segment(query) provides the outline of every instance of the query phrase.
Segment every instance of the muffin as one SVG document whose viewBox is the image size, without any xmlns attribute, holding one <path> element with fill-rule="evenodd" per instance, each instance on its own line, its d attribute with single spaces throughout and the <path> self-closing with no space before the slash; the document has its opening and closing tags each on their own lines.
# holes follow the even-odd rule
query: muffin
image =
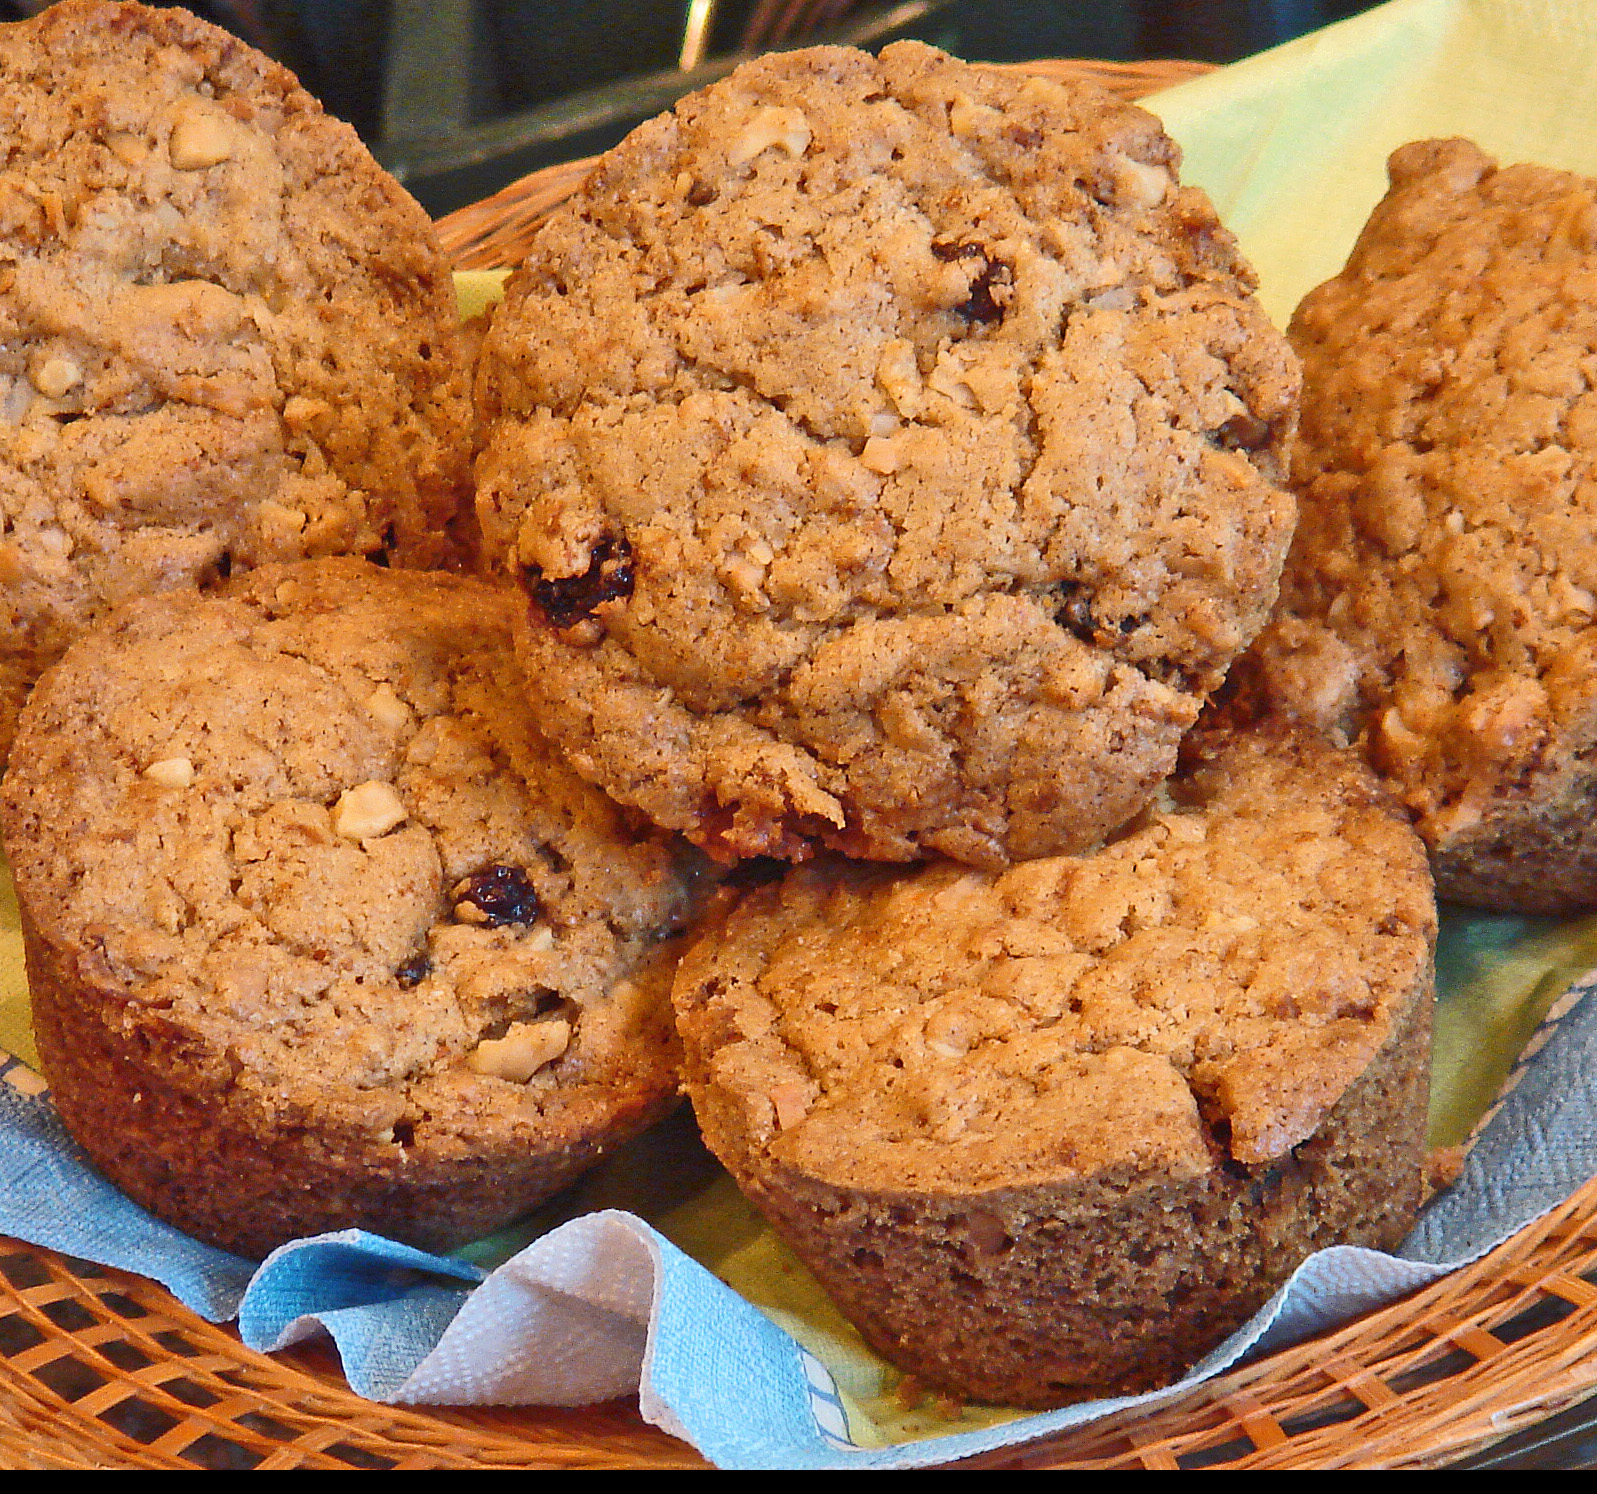
<svg viewBox="0 0 1597 1494">
<path fill-rule="evenodd" d="M 439 565 L 458 555 L 450 526 L 469 513 L 469 406 L 451 281 L 424 212 L 283 69 L 222 31 L 179 10 L 71 0 L 0 30 L 0 108 L 7 121 L 0 218 L 0 762 L 28 688 L 86 624 L 135 594 L 206 584 L 237 569 L 319 555 L 381 553 L 402 564 Z"/>
<path fill-rule="evenodd" d="M 892 862 L 944 855 L 982 866 L 1087 846 L 1137 812 L 1172 768 L 1182 732 L 1270 609 L 1294 511 L 1280 484 L 1295 416 L 1296 362 L 1252 298 L 1253 276 L 1201 193 L 1177 184 L 1178 151 L 1153 118 L 1093 88 L 971 68 L 913 42 L 881 54 L 821 48 L 754 60 L 627 138 L 543 229 L 496 313 L 479 367 L 478 511 L 489 561 L 524 587 L 530 605 L 517 638 L 537 719 L 585 777 L 725 859 L 765 854 L 799 861 L 819 847 Z"/>
<path fill-rule="evenodd" d="M 1101 850 L 987 873 L 944 862 L 911 871 L 816 861 L 749 895 L 687 953 L 673 987 L 689 1091 L 708 1145 L 880 1355 L 924 1381 L 965 1399 L 1033 1407 L 1149 1389 L 1173 1379 L 1253 1313 L 1311 1251 L 1342 1242 L 1390 1249 L 1407 1233 L 1418 1206 L 1428 1083 L 1434 908 L 1422 846 L 1359 761 L 1312 736 L 1267 733 L 1203 736 L 1162 802 Z"/>
<path fill-rule="evenodd" d="M 1597 328 L 1597 181 L 1533 165 L 1501 167 L 1466 140 L 1406 144 L 1390 158 L 1390 191 L 1371 217 L 1342 273 L 1306 297 L 1288 332 L 1305 365 L 1304 416 L 1293 469 L 1303 515 L 1283 581 L 1279 614 L 1239 671 L 1245 708 L 1283 711 L 1361 749 L 1409 811 L 1432 854 L 1439 895 L 1485 908 L 1547 914 L 1597 906 L 1597 444 L 1597 395 L 1590 386 Z"/>
<path fill-rule="evenodd" d="M 133 602 L 85 633 L 31 697 L 0 807 L 22 915 L 39 1053 L 64 1123 L 103 1172 L 149 1210 L 201 1238 L 254 1257 L 295 1236 L 359 1225 L 429 1249 L 449 1249 L 500 1226 L 553 1192 L 676 1102 L 679 1074 L 667 992 L 680 932 L 696 903 L 700 861 L 569 773 L 532 734 L 521 711 L 510 637 L 511 596 L 469 579 L 334 560 L 260 569 L 213 595 L 174 592 Z"/>
</svg>

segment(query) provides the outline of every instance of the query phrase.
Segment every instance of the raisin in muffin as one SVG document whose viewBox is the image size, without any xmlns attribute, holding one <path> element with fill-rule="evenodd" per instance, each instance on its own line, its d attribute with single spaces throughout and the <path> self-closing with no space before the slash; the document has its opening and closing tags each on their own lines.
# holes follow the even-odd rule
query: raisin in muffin
<svg viewBox="0 0 1597 1494">
<path fill-rule="evenodd" d="M 222 31 L 178 10 L 67 0 L 29 21 L 0 27 L 0 110 L 7 121 L 0 216 L 0 761 L 29 686 L 86 623 L 135 594 L 203 584 L 234 569 L 316 555 L 384 552 L 403 564 L 438 565 L 456 554 L 449 527 L 468 503 L 469 413 L 452 286 L 424 212 L 380 169 L 347 126 L 328 117 L 285 70 Z"/>
<path fill-rule="evenodd" d="M 1310 1251 L 1340 1242 L 1392 1248 L 1410 1227 L 1419 1201 L 1428 1080 L 1434 910 L 1422 846 L 1360 762 L 1313 737 L 1271 733 L 1204 737 L 1170 787 L 1172 798 L 1093 855 L 1035 860 L 997 875 L 940 862 L 911 872 L 816 861 L 749 895 L 684 957 L 674 988 L 689 1091 L 708 1144 L 880 1354 L 923 1380 L 969 1399 L 1037 1407 L 1149 1388 L 1173 1379 L 1257 1309 Z"/>
<path fill-rule="evenodd" d="M 206 1239 L 254 1256 L 294 1236 L 358 1224 L 431 1249 L 457 1246 L 528 1209 L 675 1102 L 679 1080 L 667 993 L 678 933 L 695 901 L 697 853 L 644 827 L 560 765 L 527 729 L 509 645 L 511 597 L 468 579 L 333 560 L 257 570 L 217 594 L 170 593 L 132 603 L 86 633 L 34 692 L 4 789 L 4 843 L 18 882 L 40 1054 L 63 1120 L 100 1168 L 151 1211 Z"/>
<path fill-rule="evenodd" d="M 479 514 L 490 558 L 525 586 L 531 606 L 518 640 L 540 724 L 586 777 L 721 856 L 805 857 L 818 845 L 885 861 L 944 854 L 983 866 L 1087 845 L 1134 814 L 1173 767 L 1179 737 L 1270 607 L 1294 512 L 1279 484 L 1295 415 L 1296 361 L 1252 299 L 1253 276 L 1201 193 L 1177 184 L 1178 151 L 1153 118 L 1092 88 L 971 68 L 913 42 L 881 55 L 820 48 L 755 60 L 628 137 L 545 227 L 496 314 L 479 367 Z"/>
<path fill-rule="evenodd" d="M 1303 517 L 1282 584 L 1280 612 L 1239 671 L 1246 708 L 1282 710 L 1360 748 L 1407 807 L 1431 852 L 1440 895 L 1487 908 L 1550 913 L 1597 906 L 1597 394 L 1591 388 L 1597 321 L 1597 181 L 1528 164 L 1501 168 L 1469 142 L 1449 139 L 1404 145 L 1389 161 L 1390 185 L 1341 274 L 1306 297 L 1288 331 L 1305 364 L 1304 423 L 1293 466 Z"/>
</svg>

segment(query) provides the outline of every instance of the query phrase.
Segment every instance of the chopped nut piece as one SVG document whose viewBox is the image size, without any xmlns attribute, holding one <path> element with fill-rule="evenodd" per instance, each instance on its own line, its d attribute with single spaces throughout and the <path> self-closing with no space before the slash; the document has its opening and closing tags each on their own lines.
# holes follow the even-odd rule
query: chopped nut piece
<svg viewBox="0 0 1597 1494">
<path fill-rule="evenodd" d="M 560 1056 L 569 1045 L 573 1027 L 564 1018 L 536 1022 L 512 1024 L 502 1039 L 484 1039 L 466 1057 L 466 1064 L 473 1072 L 515 1083 L 525 1083 L 541 1068 Z"/>
<path fill-rule="evenodd" d="M 808 148 L 813 132 L 803 112 L 796 108 L 766 107 L 755 114 L 730 151 L 729 158 L 733 165 L 742 165 L 772 146 L 779 146 L 790 156 L 799 156 Z"/>
<path fill-rule="evenodd" d="M 872 435 L 866 442 L 860 458 L 863 465 L 880 475 L 889 475 L 897 471 L 903 463 L 903 452 L 898 442 L 890 438 Z"/>
<path fill-rule="evenodd" d="M 390 785 L 373 779 L 340 795 L 334 811 L 334 828 L 337 834 L 349 839 L 366 839 L 383 835 L 401 824 L 408 816 L 408 812 Z"/>
<path fill-rule="evenodd" d="M 946 356 L 940 357 L 927 382 L 929 387 L 964 409 L 976 409 L 975 393 L 963 376 L 965 370 L 958 362 Z"/>
<path fill-rule="evenodd" d="M 1125 311 L 1133 309 L 1137 303 L 1136 293 L 1131 289 L 1123 285 L 1118 285 L 1083 297 L 1082 306 L 1096 310 Z"/>
<path fill-rule="evenodd" d="M 746 556 L 733 552 L 726 557 L 717 568 L 722 578 L 728 585 L 748 599 L 756 597 L 764 583 L 766 575 L 766 568 Z"/>
<path fill-rule="evenodd" d="M 173 757 L 152 762 L 144 771 L 144 776 L 163 787 L 172 788 L 185 788 L 193 785 L 194 769 L 192 761 L 186 757 Z"/>
<path fill-rule="evenodd" d="M 804 1086 L 795 1081 L 773 1085 L 770 1095 L 774 1109 L 778 1130 L 786 1130 L 800 1123 L 808 1113 L 810 1100 Z"/>
<path fill-rule="evenodd" d="M 922 402 L 922 385 L 913 345 L 907 341 L 899 339 L 885 345 L 879 360 L 876 377 L 878 383 L 903 418 L 911 419 L 918 413 Z"/>
<path fill-rule="evenodd" d="M 295 394 L 286 400 L 283 407 L 283 420 L 288 429 L 296 433 L 306 430 L 315 422 L 331 414 L 331 407 L 324 401 Z"/>
<path fill-rule="evenodd" d="M 1234 489 L 1241 490 L 1258 481 L 1256 469 L 1239 453 L 1222 448 L 1213 453 L 1212 464 L 1216 476 L 1226 482 Z"/>
<path fill-rule="evenodd" d="M 976 134 L 981 128 L 1001 118 L 1000 111 L 992 107 L 972 100 L 967 96 L 961 94 L 954 99 L 949 109 L 949 126 L 955 136 L 966 137 Z"/>
<path fill-rule="evenodd" d="M 403 729 L 411 720 L 411 710 L 395 693 L 391 686 L 385 682 L 379 686 L 365 702 L 365 710 L 381 725 L 395 732 Z"/>
<path fill-rule="evenodd" d="M 303 530 L 307 521 L 305 514 L 270 500 L 263 500 L 257 510 L 257 528 L 263 540 L 270 544 L 291 543 Z"/>
<path fill-rule="evenodd" d="M 1163 201 L 1171 186 L 1171 177 L 1164 169 L 1115 152 L 1110 157 L 1110 164 L 1118 194 L 1125 201 L 1139 207 L 1152 208 Z"/>
<path fill-rule="evenodd" d="M 25 418 L 33 401 L 34 391 L 29 381 L 21 378 L 9 382 L 9 387 L 5 391 L 4 399 L 0 401 L 0 420 L 9 425 L 17 425 Z"/>
<path fill-rule="evenodd" d="M 125 166 L 137 166 L 148 156 L 148 149 L 143 140 L 127 131 L 115 131 L 108 134 L 105 139 L 105 145 Z"/>
<path fill-rule="evenodd" d="M 82 369 L 74 361 L 56 354 L 45 359 L 32 373 L 32 382 L 39 392 L 49 399 L 59 399 L 79 383 L 82 377 Z"/>
<path fill-rule="evenodd" d="M 174 169 L 185 171 L 208 168 L 229 159 L 233 152 L 232 130 L 222 116 L 197 106 L 192 106 L 176 121 L 169 142 L 169 158 Z"/>
</svg>

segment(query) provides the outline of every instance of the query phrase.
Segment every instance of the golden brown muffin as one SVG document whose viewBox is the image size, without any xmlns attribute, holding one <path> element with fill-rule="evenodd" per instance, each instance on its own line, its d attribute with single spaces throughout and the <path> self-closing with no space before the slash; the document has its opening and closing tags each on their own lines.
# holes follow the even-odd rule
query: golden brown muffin
<svg viewBox="0 0 1597 1494">
<path fill-rule="evenodd" d="M 940 863 L 912 873 L 819 861 L 749 895 L 683 959 L 674 990 L 689 1090 L 708 1144 L 880 1354 L 934 1386 L 979 1401 L 1039 1407 L 1150 1388 L 1174 1378 L 1256 1310 L 1310 1251 L 1341 1242 L 1392 1248 L 1410 1228 L 1419 1200 L 1428 1079 L 1434 909 L 1422 847 L 1359 761 L 1311 737 L 1206 737 L 1161 806 L 1095 854 L 1034 861 L 997 875 Z"/>
<path fill-rule="evenodd" d="M 452 285 L 425 214 L 371 158 L 349 127 L 329 117 L 286 71 L 228 34 L 179 10 L 68 0 L 29 21 L 0 27 L 0 114 L 6 119 L 0 217 L 0 761 L 30 684 L 87 623 L 136 594 L 205 584 L 236 569 L 318 555 L 383 552 L 400 564 L 438 565 L 456 554 L 449 527 L 468 498 L 469 414 Z"/>
<path fill-rule="evenodd" d="M 1373 214 L 1342 273 L 1307 296 L 1288 330 L 1305 368 L 1304 416 L 1293 468 L 1303 516 L 1283 580 L 1280 611 L 1238 672 L 1242 695 L 1254 709 L 1278 709 L 1359 747 L 1410 812 L 1432 855 L 1439 895 L 1486 908 L 1547 913 L 1597 906 L 1597 391 L 1597 181 L 1528 164 L 1501 168 L 1468 141 L 1407 144 L 1389 162 L 1391 189 Z"/>
<path fill-rule="evenodd" d="M 698 855 L 644 826 L 566 770 L 527 728 L 509 644 L 511 595 L 462 578 L 334 560 L 255 571 L 218 594 L 171 593 L 134 602 L 83 635 L 30 699 L 3 798 L 5 846 L 17 879 L 40 1052 L 62 1119 L 101 1169 L 151 1211 L 214 1243 L 256 1257 L 293 1236 L 359 1225 L 432 1249 L 459 1246 L 533 1206 L 674 1103 L 679 1081 L 667 990 L 679 931 L 693 903 Z"/>
<path fill-rule="evenodd" d="M 518 642 L 540 724 L 591 781 L 721 855 L 802 858 L 818 847 L 899 862 L 940 854 L 982 866 L 1087 846 L 1139 810 L 1173 766 L 1180 736 L 1271 605 L 1294 510 L 1279 484 L 1295 415 L 1296 363 L 1251 296 L 1253 277 L 1201 192 L 1177 184 L 1178 151 L 1153 118 L 1096 90 L 968 67 L 922 45 L 903 42 L 880 56 L 824 47 L 756 60 L 628 137 L 544 228 L 496 314 L 478 370 L 487 444 L 479 465 L 479 513 L 490 557 L 525 586 L 532 606 Z"/>
</svg>

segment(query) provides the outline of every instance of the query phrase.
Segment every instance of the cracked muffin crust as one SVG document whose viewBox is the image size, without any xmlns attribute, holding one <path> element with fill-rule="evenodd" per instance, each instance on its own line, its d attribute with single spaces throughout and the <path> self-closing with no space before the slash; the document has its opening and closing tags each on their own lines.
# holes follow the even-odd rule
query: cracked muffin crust
<svg viewBox="0 0 1597 1494">
<path fill-rule="evenodd" d="M 1295 415 L 1295 360 L 1251 298 L 1252 275 L 1200 192 L 1176 184 L 1177 149 L 1150 115 L 1081 88 L 972 68 L 907 42 L 881 55 L 821 48 L 757 60 L 629 136 L 550 223 L 506 290 L 479 363 L 478 513 L 490 559 L 523 582 L 530 605 L 518 638 L 539 720 L 584 775 L 721 856 L 805 857 L 817 845 L 888 861 L 944 854 L 979 865 L 1084 847 L 1135 813 L 1173 766 L 1178 742 L 1234 655 L 1264 623 L 1292 523 L 1292 501 L 1277 488 Z"/>
<path fill-rule="evenodd" d="M 1501 168 L 1466 140 L 1407 144 L 1389 160 L 1390 192 L 1372 216 L 1342 273 L 1306 297 L 1288 332 L 1305 365 L 1304 416 L 1293 472 L 1303 511 L 1283 582 L 1279 613 L 1238 670 L 1244 708 L 1282 710 L 1360 748 L 1410 811 L 1431 852 L 1440 895 L 1487 908 L 1547 913 L 1597 905 L 1597 545 L 1597 182 L 1529 164 Z"/>
<path fill-rule="evenodd" d="M 667 992 L 677 941 L 696 898 L 698 853 L 644 825 L 560 765 L 525 724 L 510 642 L 511 595 L 463 578 L 332 560 L 256 570 L 216 595 L 173 593 L 134 602 L 83 636 L 30 699 L 3 795 L 5 845 L 19 888 L 40 1052 L 63 1120 L 101 1169 L 151 1211 L 215 1243 L 255 1256 L 294 1236 L 359 1224 L 432 1249 L 460 1245 L 530 1208 L 675 1102 L 678 1067 Z"/>
<path fill-rule="evenodd" d="M 709 1146 L 882 1355 L 934 1385 L 977 1400 L 1038 1406 L 1151 1387 L 1175 1377 L 1253 1312 L 1310 1251 L 1338 1242 L 1394 1246 L 1418 1208 L 1428 1081 L 1434 909 L 1422 846 L 1361 762 L 1308 734 L 1201 735 L 1162 804 L 1092 855 L 1035 860 L 997 875 L 941 862 L 912 872 L 816 861 L 747 896 L 684 957 L 673 989 L 689 1090 Z"/>
<path fill-rule="evenodd" d="M 180 11 L 72 0 L 0 31 L 0 109 L 7 121 L 0 178 L 0 760 L 30 684 L 89 621 L 139 593 L 205 584 L 235 569 L 317 555 L 385 552 L 402 564 L 437 565 L 455 554 L 448 529 L 468 495 L 469 413 L 452 286 L 425 214 L 376 164 L 347 126 L 326 116 L 286 71 L 224 32 Z"/>
</svg>

